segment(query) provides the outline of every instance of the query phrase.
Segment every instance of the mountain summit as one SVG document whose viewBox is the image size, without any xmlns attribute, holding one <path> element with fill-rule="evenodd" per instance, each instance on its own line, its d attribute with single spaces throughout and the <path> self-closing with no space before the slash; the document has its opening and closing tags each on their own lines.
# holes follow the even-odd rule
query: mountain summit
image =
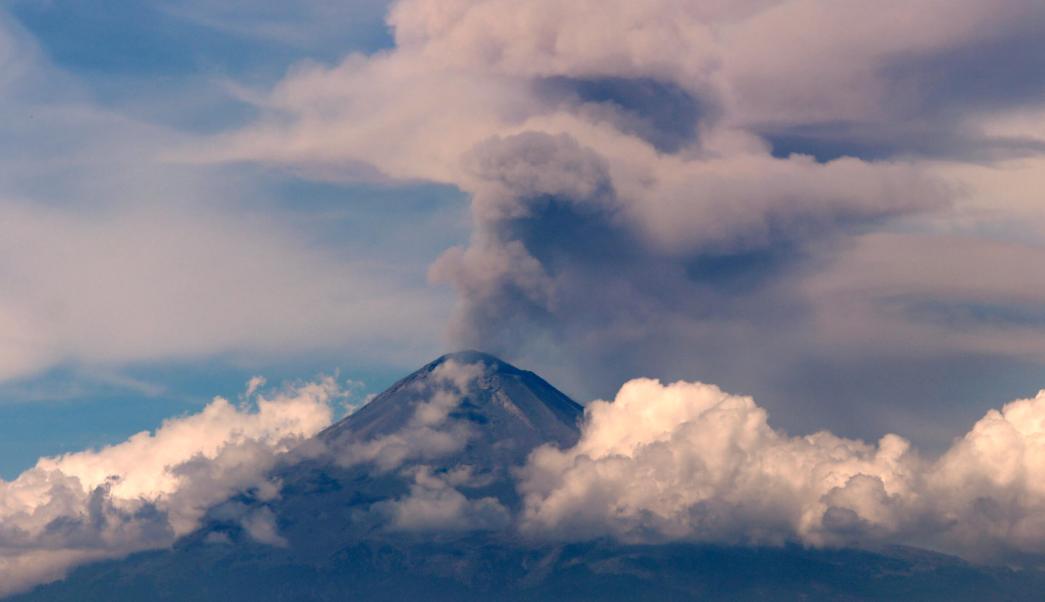
<svg viewBox="0 0 1045 602">
<path fill-rule="evenodd" d="M 397 382 L 360 409 L 319 434 L 318 439 L 336 449 L 403 434 L 426 435 L 443 432 L 464 438 L 464 446 L 442 459 L 485 469 L 522 463 L 532 449 L 548 442 L 562 447 L 574 445 L 579 435 L 579 423 L 584 408 L 532 372 L 522 370 L 491 355 L 477 351 L 462 351 L 444 355 Z M 421 445 L 419 440 L 403 442 Z"/>
</svg>

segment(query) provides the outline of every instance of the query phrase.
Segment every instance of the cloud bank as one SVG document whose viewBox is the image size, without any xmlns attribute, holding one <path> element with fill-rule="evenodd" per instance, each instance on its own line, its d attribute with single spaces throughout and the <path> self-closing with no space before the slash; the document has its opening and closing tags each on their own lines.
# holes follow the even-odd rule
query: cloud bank
<svg viewBox="0 0 1045 602">
<path fill-rule="evenodd" d="M 767 412 L 748 397 L 733 396 L 710 384 L 681 382 L 665 385 L 649 378 L 626 382 L 612 402 L 596 401 L 588 406 L 581 438 L 575 447 L 563 450 L 546 446 L 535 451 L 519 479 L 526 501 L 520 527 L 526 532 L 565 540 L 611 536 L 634 543 L 679 540 L 751 545 L 777 545 L 794 541 L 814 546 L 869 546 L 899 543 L 926 547 L 976 560 L 1001 561 L 1045 555 L 1045 391 L 989 412 L 937 459 L 922 457 L 906 439 L 889 433 L 875 444 L 839 437 L 826 431 L 795 438 L 768 425 Z"/>
<path fill-rule="evenodd" d="M 478 475 L 462 451 L 477 427 L 451 413 L 484 374 L 483 365 L 445 362 L 426 381 L 434 386 L 419 391 L 412 405 L 392 409 L 410 414 L 393 432 L 358 433 L 350 440 L 309 439 L 331 422 L 331 402 L 345 394 L 330 377 L 270 395 L 256 393 L 262 381 L 253 379 L 247 388 L 256 409 L 217 398 L 199 414 L 168 420 L 154 433 L 143 432 L 118 445 L 42 460 L 12 482 L 0 482 L 0 593 L 9 593 L 61 577 L 71 566 L 167 545 L 198 528 L 205 513 L 240 528 L 253 542 L 282 547 L 293 545 L 279 533 L 281 482 L 272 475 L 275 467 L 302 460 L 352 468 L 346 487 L 360 486 L 366 478 L 400 480 L 403 494 L 372 497 L 356 516 L 385 535 L 438 536 L 490 530 L 531 542 L 572 542 L 607 538 L 627 543 L 701 542 L 725 545 L 774 546 L 795 543 L 816 547 L 871 548 L 899 544 L 932 549 L 979 562 L 1037 566 L 1045 554 L 1045 393 L 991 410 L 941 455 L 922 454 L 904 438 L 891 433 L 872 443 L 838 436 L 828 431 L 795 437 L 769 424 L 768 412 L 749 397 L 732 395 L 713 385 L 681 381 L 665 385 L 654 379 L 635 379 L 623 385 L 613 401 L 597 400 L 587 405 L 578 442 L 567 449 L 543 444 L 510 471 Z M 209 542 L 233 543 L 217 531 L 206 536 Z M 520 505 L 498 496 L 513 487 Z M 245 492 L 253 503 L 235 498 Z"/>
<path fill-rule="evenodd" d="M 142 432 L 117 445 L 44 459 L 11 482 L 0 481 L 0 596 L 61 577 L 68 568 L 89 561 L 121 556 L 144 549 L 165 547 L 197 527 L 202 516 L 212 506 L 241 491 L 251 491 L 262 500 L 278 495 L 279 485 L 267 475 L 279 455 L 330 423 L 332 416 L 330 402 L 342 394 L 335 380 L 327 378 L 268 396 L 258 395 L 251 400 L 253 408 L 217 398 L 197 414 L 167 420 L 154 433 Z M 264 509 L 242 516 L 242 526 L 249 535 L 262 543 L 275 544 L 282 542 L 271 520 L 271 512 Z"/>
</svg>

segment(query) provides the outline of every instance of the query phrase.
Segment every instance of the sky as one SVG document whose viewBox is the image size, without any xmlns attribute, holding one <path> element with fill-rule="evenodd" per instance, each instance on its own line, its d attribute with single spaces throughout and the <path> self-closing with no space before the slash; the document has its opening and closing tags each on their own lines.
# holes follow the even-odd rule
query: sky
<svg viewBox="0 0 1045 602">
<path fill-rule="evenodd" d="M 371 393 L 448 348 L 481 347 L 540 372 L 582 401 L 611 395 L 629 377 L 695 378 L 759 397 L 790 432 L 830 430 L 867 439 L 893 430 L 940 449 L 989 406 L 1036 391 L 1044 382 L 1041 176 L 1045 142 L 1039 8 L 1035 2 L 1006 2 L 998 11 L 973 3 L 942 20 L 937 3 L 821 11 L 815 2 L 663 3 L 618 8 L 592 22 L 586 4 L 525 3 L 511 20 L 500 2 L 452 3 L 310 2 L 295 8 L 254 3 L 115 3 L 102 12 L 94 4 L 16 1 L 1 14 L 4 133 L 0 148 L 4 243 L 0 354 L 0 467 L 8 479 L 43 456 L 108 443 L 236 391 L 255 373 L 276 381 L 337 372 Z"/>
<path fill-rule="evenodd" d="M 964 453 L 954 443 L 991 410 L 1014 400 L 1034 400 L 1045 379 L 1045 6 L 1037 0 L 937 0 L 831 3 L 809 0 L 681 1 L 446 0 L 258 2 L 65 2 L 13 0 L 0 6 L 0 477 L 9 482 L 46 458 L 117 443 L 168 418 L 195 416 L 216 397 L 241 400 L 255 375 L 274 385 L 337 381 L 335 416 L 446 350 L 480 348 L 539 373 L 582 403 L 614 397 L 631 378 L 696 381 L 755 398 L 768 415 L 767 442 L 816 433 L 872 442 L 891 432 L 943 463 Z M 289 430 L 305 434 L 330 417 L 321 412 Z M 533 520 L 558 520 L 542 500 Z M 552 480 L 533 485 L 535 496 L 552 496 Z"/>
<path fill-rule="evenodd" d="M 629 378 L 697 379 L 758 397 L 790 433 L 825 429 L 865 439 L 893 430 L 938 451 L 988 407 L 1035 392 L 1045 382 L 1041 186 L 1045 147 L 1040 6 L 1035 2 L 965 3 L 942 18 L 940 2 L 824 9 L 815 2 L 655 2 L 639 7 L 622 4 L 591 20 L 588 4 L 472 2 L 307 2 L 291 9 L 279 3 L 115 2 L 102 11 L 93 3 L 16 0 L 0 12 L 3 239 L 0 358 L 0 474 L 10 479 L 42 456 L 114 442 L 170 416 L 197 410 L 214 395 L 234 395 L 253 374 L 279 381 L 336 372 L 372 393 L 444 350 L 479 347 L 538 371 L 581 401 L 610 396 Z"/>
<path fill-rule="evenodd" d="M 392 44 L 382 2 L 312 3 L 292 11 L 278 5 L 114 2 L 103 11 L 94 3 L 11 2 L 0 9 L 0 60 L 3 64 L 0 199 L 3 205 L 4 254 L 0 305 L 0 476 L 11 479 L 41 457 L 119 441 L 168 417 L 197 410 L 217 394 L 234 396 L 255 373 L 278 381 L 339 372 L 369 391 L 377 391 L 444 348 L 440 327 L 453 300 L 448 292 L 427 285 L 426 266 L 445 248 L 468 240 L 468 198 L 454 187 L 418 181 L 327 182 L 305 177 L 295 170 L 257 164 L 218 166 L 192 165 L 162 156 L 186 143 L 206 146 L 211 135 L 249 123 L 259 110 L 244 98 L 249 89 L 271 87 L 302 61 L 334 61 L 348 52 L 373 52 Z"/>
<path fill-rule="evenodd" d="M 816 2 L 659 2 L 616 5 L 594 20 L 588 4 L 473 2 L 307 2 L 291 8 L 279 3 L 119 2 L 108 4 L 16 0 L 0 12 L 3 239 L 0 359 L 0 473 L 9 479 L 41 456 L 108 443 L 236 391 L 256 373 L 277 381 L 337 372 L 372 393 L 444 350 L 478 347 L 539 371 L 581 401 L 610 396 L 629 378 L 697 379 L 758 397 L 790 433 L 823 429 L 867 439 L 892 430 L 939 451 L 989 406 L 1034 393 L 1045 382 L 1041 184 L 1045 147 L 1040 6 L 1037 2 L 963 3 L 958 11 L 933 1 L 824 9 Z"/>
</svg>

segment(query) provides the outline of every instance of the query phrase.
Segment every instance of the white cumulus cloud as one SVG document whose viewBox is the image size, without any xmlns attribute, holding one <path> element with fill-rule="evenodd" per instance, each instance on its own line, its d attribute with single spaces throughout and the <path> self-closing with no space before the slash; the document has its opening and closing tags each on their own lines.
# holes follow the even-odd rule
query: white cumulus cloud
<svg viewBox="0 0 1045 602">
<path fill-rule="evenodd" d="M 613 402 L 595 401 L 587 407 L 582 437 L 574 448 L 560 450 L 547 445 L 535 451 L 520 478 L 520 490 L 525 496 L 524 531 L 567 540 L 611 535 L 626 541 L 688 540 L 745 544 L 780 544 L 791 540 L 817 546 L 904 544 L 925 546 L 977 560 L 995 560 L 1045 552 L 1045 392 L 989 412 L 943 456 L 930 460 L 917 453 L 905 439 L 890 433 L 873 445 L 823 432 L 795 438 L 769 426 L 766 412 L 749 397 L 731 395 L 712 385 L 682 382 L 665 385 L 648 378 L 625 383 Z"/>
<path fill-rule="evenodd" d="M 82 562 L 123 555 L 141 549 L 163 547 L 195 528 L 208 508 L 237 492 L 255 488 L 262 498 L 278 493 L 278 485 L 268 481 L 267 473 L 279 455 L 327 425 L 332 419 L 331 401 L 342 393 L 331 377 L 269 395 L 257 395 L 251 408 L 218 397 L 197 414 L 170 419 L 154 432 L 140 432 L 121 444 L 39 460 L 35 466 L 9 482 L 0 481 L 0 596 L 63 575 L 68 568 Z M 244 530 L 263 543 L 282 544 L 269 513 L 262 509 L 244 518 Z"/>
<path fill-rule="evenodd" d="M 459 469 L 446 474 L 434 474 L 429 467 L 421 466 L 413 471 L 413 481 L 407 496 L 376 504 L 375 509 L 385 515 L 389 522 L 386 528 L 395 531 L 430 532 L 445 532 L 498 529 L 511 524 L 511 514 L 494 496 L 471 499 L 462 494 L 455 485 L 468 485 L 467 481 L 462 483 L 455 479 L 463 470 Z"/>
</svg>

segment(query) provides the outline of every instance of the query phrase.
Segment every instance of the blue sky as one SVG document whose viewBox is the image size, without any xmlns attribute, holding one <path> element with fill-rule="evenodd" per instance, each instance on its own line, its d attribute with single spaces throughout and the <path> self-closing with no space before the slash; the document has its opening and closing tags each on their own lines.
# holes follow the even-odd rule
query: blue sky
<svg viewBox="0 0 1045 602">
<path fill-rule="evenodd" d="M 34 123 L 34 106 L 71 105 L 132 120 L 136 125 L 187 133 L 213 132 L 243 124 L 257 112 L 233 93 L 230 86 L 271 86 L 300 60 L 331 62 L 348 52 L 374 52 L 391 45 L 381 3 L 359 3 L 337 11 L 341 19 L 328 30 L 305 12 L 251 3 L 214 10 L 202 3 L 107 2 L 8 2 L 3 22 L 33 56 L 32 68 L 41 72 L 20 92 L 41 91 L 4 112 L 20 122 L 17 130 L 47 153 L 49 144 L 90 145 L 89 138 L 105 136 L 78 122 L 72 132 L 57 134 L 48 123 Z M 221 352 L 101 367 L 70 360 L 0 382 L 0 477 L 10 480 L 41 457 L 119 442 L 135 432 L 157 427 L 164 418 L 196 412 L 216 394 L 235 399 L 252 376 L 262 373 L 275 382 L 335 373 L 363 383 L 358 396 L 383 389 L 405 371 L 442 350 L 438 340 L 419 340 L 401 357 L 376 359 L 352 349 L 352 341 L 298 354 L 246 359 Z M 307 243 L 340 260 L 379 255 L 395 265 L 401 279 L 424 286 L 427 264 L 447 247 L 468 239 L 467 199 L 457 188 L 421 183 L 344 183 L 315 181 L 288 171 L 243 165 L 217 169 L 197 168 L 187 176 L 223 181 L 222 199 L 203 198 L 206 203 L 227 203 L 238 215 L 270 215 Z M 98 210 L 96 193 L 84 181 L 127 165 L 123 158 L 100 157 L 97 166 L 62 166 L 10 178 L 9 187 L 38 203 L 72 207 L 81 212 Z M 28 148 L 20 145 L 2 149 L 9 162 Z M 289 24 L 286 32 L 264 31 L 268 22 Z M 434 309 L 432 319 L 448 319 L 444 294 L 444 310 Z"/>
</svg>

